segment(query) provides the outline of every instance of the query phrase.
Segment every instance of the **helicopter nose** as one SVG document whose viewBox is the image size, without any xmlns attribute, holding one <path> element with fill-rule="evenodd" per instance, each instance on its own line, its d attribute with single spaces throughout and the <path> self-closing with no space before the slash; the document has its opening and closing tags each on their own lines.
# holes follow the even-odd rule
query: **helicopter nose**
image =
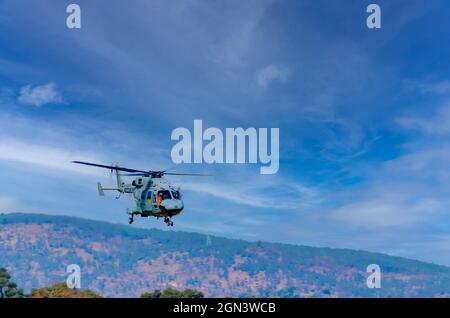
<svg viewBox="0 0 450 318">
<path fill-rule="evenodd" d="M 166 210 L 173 211 L 181 211 L 184 207 L 182 200 L 172 199 L 168 200 L 163 201 L 163 204 L 162 204 Z"/>
</svg>

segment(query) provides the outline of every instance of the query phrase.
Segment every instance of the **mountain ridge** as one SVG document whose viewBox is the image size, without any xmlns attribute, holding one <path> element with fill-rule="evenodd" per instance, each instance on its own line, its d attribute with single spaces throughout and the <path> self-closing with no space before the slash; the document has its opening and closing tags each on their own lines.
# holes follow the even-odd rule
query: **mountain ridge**
<svg viewBox="0 0 450 318">
<path fill-rule="evenodd" d="M 406 297 L 413 296 L 436 297 L 447 297 L 450 293 L 450 267 L 377 253 L 357 250 L 318 247 L 266 242 L 250 242 L 213 236 L 196 233 L 137 228 L 124 225 L 60 215 L 13 213 L 0 215 L 0 267 L 7 267 L 19 284 L 28 289 L 65 280 L 65 266 L 72 263 L 80 263 L 85 286 L 106 296 L 115 297 L 136 297 L 142 292 L 169 287 L 200 289 L 206 296 L 217 297 L 225 296 L 238 297 L 246 296 L 315 297 Z M 369 289 L 366 285 L 366 267 L 371 263 L 380 264 L 383 276 L 381 289 Z"/>
</svg>

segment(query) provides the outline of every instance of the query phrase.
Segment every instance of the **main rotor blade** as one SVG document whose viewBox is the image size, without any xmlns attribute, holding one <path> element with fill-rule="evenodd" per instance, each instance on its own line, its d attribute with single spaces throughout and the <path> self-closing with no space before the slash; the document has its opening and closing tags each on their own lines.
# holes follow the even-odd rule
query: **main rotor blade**
<svg viewBox="0 0 450 318">
<path fill-rule="evenodd" d="M 199 174 L 183 173 L 177 173 L 163 172 L 164 175 L 168 175 L 185 176 L 213 176 L 210 174 Z"/>
<path fill-rule="evenodd" d="M 78 161 L 72 161 L 72 163 L 80 164 L 85 165 L 97 167 L 114 170 L 128 172 L 133 173 L 137 173 L 150 174 L 153 172 L 151 171 L 145 171 L 132 169 L 116 166 L 111 166 L 98 164 L 86 162 Z"/>
<path fill-rule="evenodd" d="M 125 176 L 143 176 L 160 175 L 160 176 L 164 175 L 187 176 L 212 176 L 209 174 L 201 174 L 179 173 L 173 173 L 162 171 L 146 171 L 133 169 L 122 167 L 109 165 L 105 165 L 86 162 L 78 161 L 72 161 L 72 163 L 80 164 L 85 165 L 97 167 L 114 170 L 119 171 L 128 172 L 132 174 L 122 175 Z"/>
<path fill-rule="evenodd" d="M 210 174 L 200 174 L 182 173 L 168 172 L 170 171 L 178 168 L 178 165 L 173 165 L 171 168 L 161 171 L 162 175 L 167 175 L 184 176 L 213 176 Z"/>
</svg>

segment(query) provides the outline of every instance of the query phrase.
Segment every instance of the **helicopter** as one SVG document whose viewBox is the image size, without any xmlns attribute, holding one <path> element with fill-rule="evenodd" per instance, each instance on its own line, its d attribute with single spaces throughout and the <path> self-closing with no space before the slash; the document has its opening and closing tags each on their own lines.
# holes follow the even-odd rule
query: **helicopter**
<svg viewBox="0 0 450 318">
<path fill-rule="evenodd" d="M 207 174 L 175 173 L 165 171 L 146 171 L 127 168 L 116 165 L 105 165 L 80 161 L 72 161 L 72 163 L 102 168 L 110 169 L 111 173 L 115 172 L 117 188 L 104 188 L 100 182 L 97 183 L 99 195 L 104 196 L 106 191 L 115 191 L 120 192 L 116 199 L 120 198 L 120 194 L 128 194 L 132 195 L 136 204 L 133 208 L 128 208 L 127 213 L 129 216 L 129 224 L 133 223 L 135 214 L 144 217 L 155 217 L 158 219 L 162 217 L 167 226 L 173 226 L 172 217 L 180 214 L 184 207 L 179 186 L 172 185 L 168 180 L 163 178 L 164 175 L 189 176 L 211 176 Z M 132 181 L 128 183 L 123 181 L 122 177 L 134 177 Z"/>
</svg>

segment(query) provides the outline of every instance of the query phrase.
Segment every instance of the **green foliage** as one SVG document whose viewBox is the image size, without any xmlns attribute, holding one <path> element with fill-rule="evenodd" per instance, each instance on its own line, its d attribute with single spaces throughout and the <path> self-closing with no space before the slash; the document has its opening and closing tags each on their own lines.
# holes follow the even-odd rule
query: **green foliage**
<svg viewBox="0 0 450 318">
<path fill-rule="evenodd" d="M 141 294 L 140 298 L 161 298 L 162 293 L 159 289 L 149 293 L 145 293 Z"/>
<path fill-rule="evenodd" d="M 17 287 L 16 283 L 15 283 L 10 280 L 11 276 L 5 268 L 0 268 L 0 298 L 23 298 L 24 296 L 22 290 L 17 288 Z"/>
<path fill-rule="evenodd" d="M 159 290 L 155 290 L 155 291 L 149 293 L 145 293 L 141 295 L 141 298 L 203 298 L 204 296 L 205 295 L 201 292 L 196 290 L 191 289 L 187 289 L 183 291 L 180 291 L 173 288 L 168 288 L 163 291 Z"/>
<path fill-rule="evenodd" d="M 204 294 L 201 292 L 196 290 L 190 289 L 186 289 L 183 293 L 183 297 L 181 298 L 204 298 Z"/>
<path fill-rule="evenodd" d="M 81 290 L 71 289 L 67 287 L 66 283 L 58 283 L 50 287 L 41 288 L 37 289 L 33 289 L 28 296 L 30 298 L 101 298 L 103 297 L 89 290 Z"/>
</svg>

